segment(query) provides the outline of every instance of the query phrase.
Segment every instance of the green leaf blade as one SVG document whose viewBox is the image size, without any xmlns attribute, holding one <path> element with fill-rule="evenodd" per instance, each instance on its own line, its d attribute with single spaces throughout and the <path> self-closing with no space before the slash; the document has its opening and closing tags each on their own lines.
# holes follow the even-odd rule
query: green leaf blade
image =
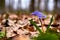
<svg viewBox="0 0 60 40">
<path fill-rule="evenodd" d="M 30 23 L 35 26 L 35 27 L 39 32 L 41 35 L 42 31 L 41 30 L 36 24 L 33 20 L 30 20 Z"/>
</svg>

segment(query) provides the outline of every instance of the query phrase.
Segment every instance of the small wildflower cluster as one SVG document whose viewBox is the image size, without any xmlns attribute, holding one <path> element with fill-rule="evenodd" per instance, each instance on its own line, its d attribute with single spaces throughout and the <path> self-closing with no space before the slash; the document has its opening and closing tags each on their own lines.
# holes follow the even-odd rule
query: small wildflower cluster
<svg viewBox="0 0 60 40">
<path fill-rule="evenodd" d="M 52 30 L 50 28 L 51 24 L 53 21 L 53 15 L 48 26 L 47 25 L 47 29 L 45 33 L 41 31 L 41 30 L 36 24 L 33 20 L 30 20 L 30 22 L 33 26 L 34 24 L 34 27 L 38 30 L 40 34 L 39 33 L 38 37 L 35 37 L 32 39 L 37 40 L 59 40 L 59 37 L 56 35 L 58 34 L 53 31 L 55 33 L 53 33 L 48 30 Z M 37 16 L 38 16 L 39 19 L 46 18 L 46 16 L 41 13 L 42 12 L 36 11 L 31 14 Z M 41 23 L 41 25 L 42 25 L 42 24 Z"/>
</svg>

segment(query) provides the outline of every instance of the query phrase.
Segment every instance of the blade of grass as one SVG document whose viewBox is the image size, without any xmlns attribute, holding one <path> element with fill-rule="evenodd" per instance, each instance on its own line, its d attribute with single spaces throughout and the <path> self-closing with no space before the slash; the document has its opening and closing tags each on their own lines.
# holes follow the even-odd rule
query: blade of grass
<svg viewBox="0 0 60 40">
<path fill-rule="evenodd" d="M 38 30 L 40 34 L 43 33 L 41 30 L 36 24 L 33 20 L 30 20 L 30 22 L 33 26 L 34 24 L 34 27 Z"/>
<path fill-rule="evenodd" d="M 52 18 L 51 17 L 50 22 L 48 26 L 47 27 L 47 31 L 49 29 L 53 21 L 53 15 Z"/>
</svg>

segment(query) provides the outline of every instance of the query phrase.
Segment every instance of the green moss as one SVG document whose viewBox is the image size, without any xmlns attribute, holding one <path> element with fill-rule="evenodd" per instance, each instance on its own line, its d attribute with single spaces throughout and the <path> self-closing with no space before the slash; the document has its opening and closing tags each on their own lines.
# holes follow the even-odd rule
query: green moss
<svg viewBox="0 0 60 40">
<path fill-rule="evenodd" d="M 34 40 L 59 40 L 57 35 L 56 34 L 46 33 L 45 34 L 39 35 L 39 36 L 34 38 Z"/>
<path fill-rule="evenodd" d="M 5 33 L 4 32 L 0 32 L 0 38 L 1 38 L 5 37 Z"/>
</svg>

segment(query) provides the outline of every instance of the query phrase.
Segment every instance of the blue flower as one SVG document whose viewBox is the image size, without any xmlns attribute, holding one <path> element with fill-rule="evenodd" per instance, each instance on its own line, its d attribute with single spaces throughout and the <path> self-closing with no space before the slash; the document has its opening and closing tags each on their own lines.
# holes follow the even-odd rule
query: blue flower
<svg viewBox="0 0 60 40">
<path fill-rule="evenodd" d="M 31 13 L 33 14 L 32 15 L 38 16 L 39 19 L 46 18 L 46 17 L 42 12 L 36 11 Z"/>
</svg>

